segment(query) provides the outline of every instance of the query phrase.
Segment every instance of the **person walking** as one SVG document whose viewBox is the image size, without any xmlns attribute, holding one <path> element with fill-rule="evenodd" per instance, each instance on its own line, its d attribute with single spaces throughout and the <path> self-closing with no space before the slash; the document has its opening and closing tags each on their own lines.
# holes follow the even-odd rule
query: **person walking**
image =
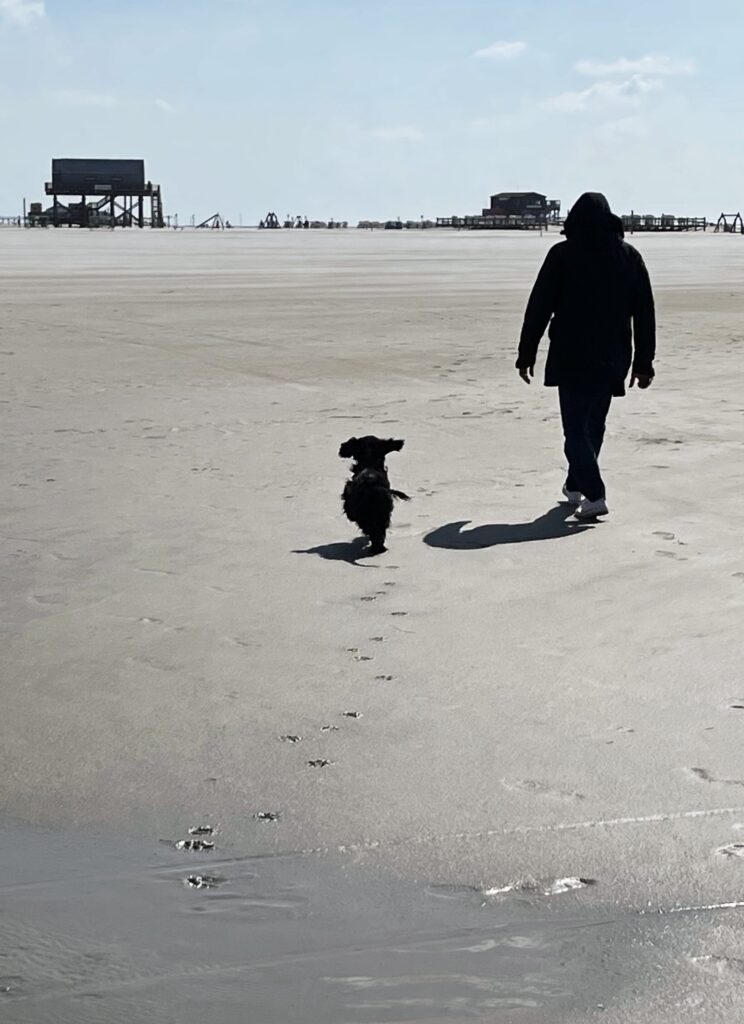
<svg viewBox="0 0 744 1024">
<path fill-rule="evenodd" d="M 550 321 L 549 343 L 544 385 L 558 388 L 568 470 L 562 494 L 576 508 L 575 517 L 589 520 L 608 514 L 606 491 L 598 463 L 612 397 L 625 395 L 625 382 L 630 372 L 630 387 L 648 388 L 654 379 L 655 337 L 655 311 L 653 294 L 647 269 L 639 252 L 625 241 L 622 220 L 612 213 L 605 195 L 585 192 L 570 210 L 563 229 L 565 240 L 550 248 L 531 293 L 524 317 L 516 365 L 520 376 L 528 385 L 533 377 L 539 343 Z"/>
</svg>

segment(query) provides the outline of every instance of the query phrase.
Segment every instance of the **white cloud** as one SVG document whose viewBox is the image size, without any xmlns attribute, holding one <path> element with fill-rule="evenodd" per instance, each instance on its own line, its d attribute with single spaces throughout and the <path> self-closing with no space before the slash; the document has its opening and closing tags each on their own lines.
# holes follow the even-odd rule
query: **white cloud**
<svg viewBox="0 0 744 1024">
<path fill-rule="evenodd" d="M 108 94 L 101 94 L 88 92 L 80 90 L 58 90 L 51 94 L 52 99 L 57 103 L 64 106 L 75 107 L 111 108 L 117 104 L 117 100 L 115 96 Z"/>
<path fill-rule="evenodd" d="M 373 137 L 385 142 L 395 142 L 399 141 L 410 142 L 417 142 L 422 141 L 424 137 L 422 132 L 414 126 L 406 125 L 382 127 L 372 129 L 369 134 Z"/>
<path fill-rule="evenodd" d="M 488 46 L 474 52 L 473 57 L 497 60 L 510 60 L 515 58 L 525 52 L 527 48 L 527 44 L 522 41 L 498 41 Z"/>
<path fill-rule="evenodd" d="M 175 107 L 170 103 L 166 100 L 161 98 L 156 98 L 154 102 L 156 107 L 165 113 L 170 114 L 175 112 Z"/>
<path fill-rule="evenodd" d="M 0 19 L 19 25 L 27 25 L 37 20 L 44 18 L 46 13 L 44 0 L 0 0 Z"/>
<path fill-rule="evenodd" d="M 646 94 L 663 89 L 663 82 L 657 78 L 647 78 L 636 73 L 623 81 L 599 81 L 582 90 L 565 92 L 545 100 L 541 104 L 544 109 L 570 113 L 586 111 L 616 106 L 639 106 Z"/>
<path fill-rule="evenodd" d="M 614 61 L 606 63 L 585 59 L 579 61 L 575 66 L 576 71 L 582 74 L 599 77 L 605 77 L 617 75 L 631 75 L 666 76 L 695 74 L 696 68 L 695 61 L 686 59 L 676 59 L 664 54 L 648 54 L 636 59 L 620 58 Z"/>
</svg>

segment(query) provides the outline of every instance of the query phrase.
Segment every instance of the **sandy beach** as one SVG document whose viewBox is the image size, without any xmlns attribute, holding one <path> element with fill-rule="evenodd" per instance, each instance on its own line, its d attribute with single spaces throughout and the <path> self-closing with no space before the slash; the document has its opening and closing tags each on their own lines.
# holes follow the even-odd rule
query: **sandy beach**
<svg viewBox="0 0 744 1024">
<path fill-rule="evenodd" d="M 502 1024 L 739 1024 L 744 982 L 744 591 L 742 426 L 744 422 L 744 243 L 733 235 L 636 235 L 656 289 L 659 324 L 657 382 L 614 403 L 603 461 L 611 515 L 596 527 L 575 524 L 559 500 L 563 466 L 556 393 L 520 382 L 513 366 L 521 315 L 531 283 L 555 233 L 2 231 L 0 235 L 0 410 L 3 416 L 2 609 L 0 1009 L 9 1023 L 180 1022 L 201 1011 L 215 1024 L 356 1024 L 480 1020 Z M 348 470 L 337 454 L 340 441 L 366 433 L 405 438 L 404 450 L 388 459 L 391 480 L 414 499 L 396 509 L 386 555 L 362 561 L 338 499 Z M 172 844 L 205 823 L 218 828 L 211 853 L 178 852 Z M 188 876 L 215 876 L 214 888 L 189 888 Z"/>
</svg>

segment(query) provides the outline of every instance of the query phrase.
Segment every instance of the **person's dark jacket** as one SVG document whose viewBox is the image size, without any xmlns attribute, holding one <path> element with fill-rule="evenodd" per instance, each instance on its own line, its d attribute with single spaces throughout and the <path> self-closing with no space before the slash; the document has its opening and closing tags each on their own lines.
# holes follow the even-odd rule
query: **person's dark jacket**
<svg viewBox="0 0 744 1024">
<path fill-rule="evenodd" d="M 544 382 L 548 386 L 571 386 L 586 390 L 623 395 L 625 380 L 631 368 L 635 374 L 652 376 L 655 353 L 655 315 L 653 294 L 647 270 L 639 251 L 623 241 L 623 222 L 612 213 L 605 197 L 597 193 L 585 193 L 575 204 L 566 220 L 563 233 L 567 238 L 550 249 L 529 298 L 521 334 L 517 368 L 534 367 L 539 343 L 550 320 L 550 341 Z"/>
</svg>

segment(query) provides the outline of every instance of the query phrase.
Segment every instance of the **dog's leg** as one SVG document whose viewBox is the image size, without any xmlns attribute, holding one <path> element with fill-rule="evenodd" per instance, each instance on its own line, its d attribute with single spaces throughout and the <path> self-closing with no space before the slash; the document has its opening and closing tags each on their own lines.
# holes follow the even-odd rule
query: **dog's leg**
<svg viewBox="0 0 744 1024">
<path fill-rule="evenodd" d="M 370 543 L 370 547 L 368 550 L 368 555 L 375 555 L 383 553 L 387 550 L 385 546 L 386 531 L 370 531 L 369 537 Z"/>
</svg>

